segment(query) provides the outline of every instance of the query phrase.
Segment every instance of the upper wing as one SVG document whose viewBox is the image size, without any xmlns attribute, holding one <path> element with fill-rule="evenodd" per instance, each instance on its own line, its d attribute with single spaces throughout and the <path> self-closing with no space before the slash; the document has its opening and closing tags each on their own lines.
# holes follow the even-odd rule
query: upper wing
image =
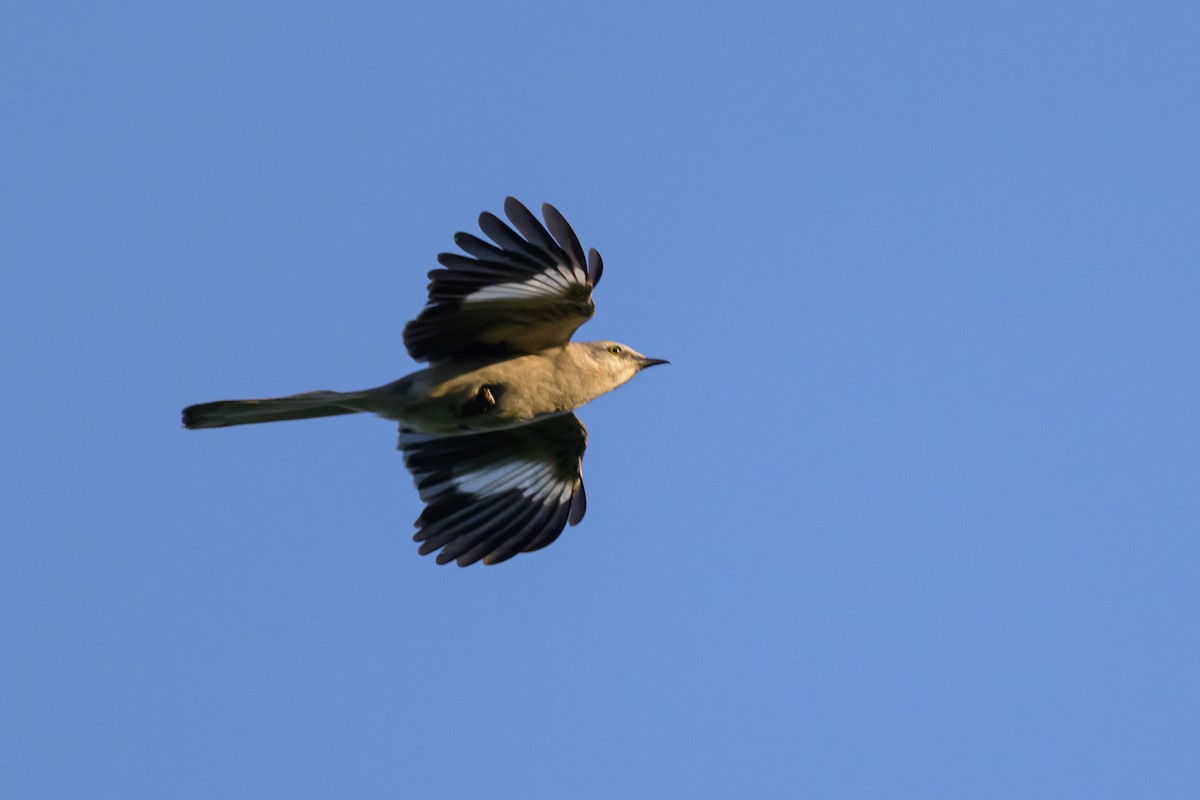
<svg viewBox="0 0 1200 800">
<path fill-rule="evenodd" d="M 568 522 L 574 526 L 585 516 L 586 500 L 580 466 L 586 445 L 586 429 L 574 414 L 564 414 L 510 429 L 470 434 L 436 437 L 401 430 L 400 443 L 405 462 L 427 507 L 415 522 L 414 540 L 422 543 L 418 551 L 423 555 L 442 548 L 436 560 L 440 565 L 456 559 L 459 566 L 467 566 L 483 558 L 485 564 L 499 563 L 519 553 L 535 550 L 554 542 Z"/>
<path fill-rule="evenodd" d="M 456 233 L 454 242 L 469 255 L 443 253 L 437 257 L 443 268 L 429 271 L 428 302 L 421 314 L 404 328 L 404 342 L 412 358 L 419 361 L 436 361 L 449 358 L 490 356 L 507 353 L 530 353 L 567 343 L 574 331 L 594 314 L 591 292 L 600 279 L 603 267 L 598 251 L 590 249 L 585 263 L 583 248 L 571 227 L 553 205 L 544 204 L 541 209 L 548 229 L 517 199 L 508 196 L 504 205 L 505 213 L 520 235 L 489 211 L 480 215 L 479 226 L 495 245 L 466 233 Z"/>
</svg>

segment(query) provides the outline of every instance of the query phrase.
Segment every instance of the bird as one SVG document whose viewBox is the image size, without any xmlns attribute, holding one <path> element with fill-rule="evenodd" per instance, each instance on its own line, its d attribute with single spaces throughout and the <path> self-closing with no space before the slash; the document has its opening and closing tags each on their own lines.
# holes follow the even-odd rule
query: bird
<svg viewBox="0 0 1200 800">
<path fill-rule="evenodd" d="M 456 233 L 453 240 L 462 253 L 439 253 L 439 267 L 428 272 L 427 305 L 403 328 L 403 342 L 411 358 L 428 365 L 391 383 L 359 392 L 316 391 L 275 398 L 218 401 L 188 406 L 181 413 L 185 428 L 203 429 L 368 412 L 399 423 L 399 448 L 424 506 L 412 534 L 421 555 L 437 552 L 437 564 L 496 564 L 545 547 L 584 518 L 587 502 L 581 470 L 588 432 L 573 411 L 621 385 L 648 367 L 669 363 L 613 341 L 572 342 L 571 337 L 595 312 L 592 295 L 603 274 L 603 259 L 594 247 L 585 252 L 572 227 L 552 204 L 541 205 L 543 222 L 511 195 L 502 205 L 509 224 L 485 210 L 477 221 L 488 241 L 466 232 Z"/>
</svg>

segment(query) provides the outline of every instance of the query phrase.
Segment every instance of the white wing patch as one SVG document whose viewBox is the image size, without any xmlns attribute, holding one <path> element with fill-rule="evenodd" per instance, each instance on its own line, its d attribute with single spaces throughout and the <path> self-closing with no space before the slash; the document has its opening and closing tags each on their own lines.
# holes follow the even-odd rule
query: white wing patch
<svg viewBox="0 0 1200 800">
<path fill-rule="evenodd" d="M 564 296 L 575 286 L 588 287 L 588 275 L 578 267 L 559 265 L 555 268 L 546 270 L 522 282 L 510 282 L 491 284 L 463 298 L 464 305 L 474 303 L 501 300 L 525 300 L 543 298 L 556 298 Z"/>
<path fill-rule="evenodd" d="M 458 491 L 476 495 L 485 495 L 518 489 L 525 497 L 540 498 L 545 492 L 547 481 L 554 482 L 555 476 L 551 465 L 544 462 L 515 461 L 479 470 L 455 474 L 453 480 Z"/>
<path fill-rule="evenodd" d="M 547 462 L 518 460 L 498 463 L 477 469 L 457 471 L 437 481 L 426 484 L 425 480 L 432 477 L 433 473 L 418 473 L 413 476 L 420 487 L 419 493 L 423 501 L 431 501 L 449 490 L 454 490 L 481 498 L 515 490 L 528 499 L 542 503 L 559 502 L 570 495 L 572 484 L 562 482 L 561 477 L 557 475 L 553 465 Z"/>
</svg>

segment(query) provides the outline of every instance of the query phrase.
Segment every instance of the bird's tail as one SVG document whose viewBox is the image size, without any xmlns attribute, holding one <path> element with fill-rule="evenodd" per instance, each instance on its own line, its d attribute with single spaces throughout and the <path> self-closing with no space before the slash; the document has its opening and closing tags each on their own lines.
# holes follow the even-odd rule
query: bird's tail
<svg viewBox="0 0 1200 800">
<path fill-rule="evenodd" d="M 318 391 L 278 398 L 219 401 L 189 406 L 182 411 L 182 422 L 188 429 L 211 428 L 256 423 L 305 419 L 355 413 L 364 409 L 356 407 L 356 402 L 362 399 L 364 392 L 347 392 Z"/>
</svg>

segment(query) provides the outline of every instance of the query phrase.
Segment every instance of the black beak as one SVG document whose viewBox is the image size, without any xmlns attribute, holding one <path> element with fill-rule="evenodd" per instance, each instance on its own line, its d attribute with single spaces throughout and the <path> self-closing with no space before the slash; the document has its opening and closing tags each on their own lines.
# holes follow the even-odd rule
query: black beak
<svg viewBox="0 0 1200 800">
<path fill-rule="evenodd" d="M 647 358 L 643 358 L 641 365 L 642 369 L 656 365 L 669 364 L 670 362 L 665 359 Z"/>
</svg>

